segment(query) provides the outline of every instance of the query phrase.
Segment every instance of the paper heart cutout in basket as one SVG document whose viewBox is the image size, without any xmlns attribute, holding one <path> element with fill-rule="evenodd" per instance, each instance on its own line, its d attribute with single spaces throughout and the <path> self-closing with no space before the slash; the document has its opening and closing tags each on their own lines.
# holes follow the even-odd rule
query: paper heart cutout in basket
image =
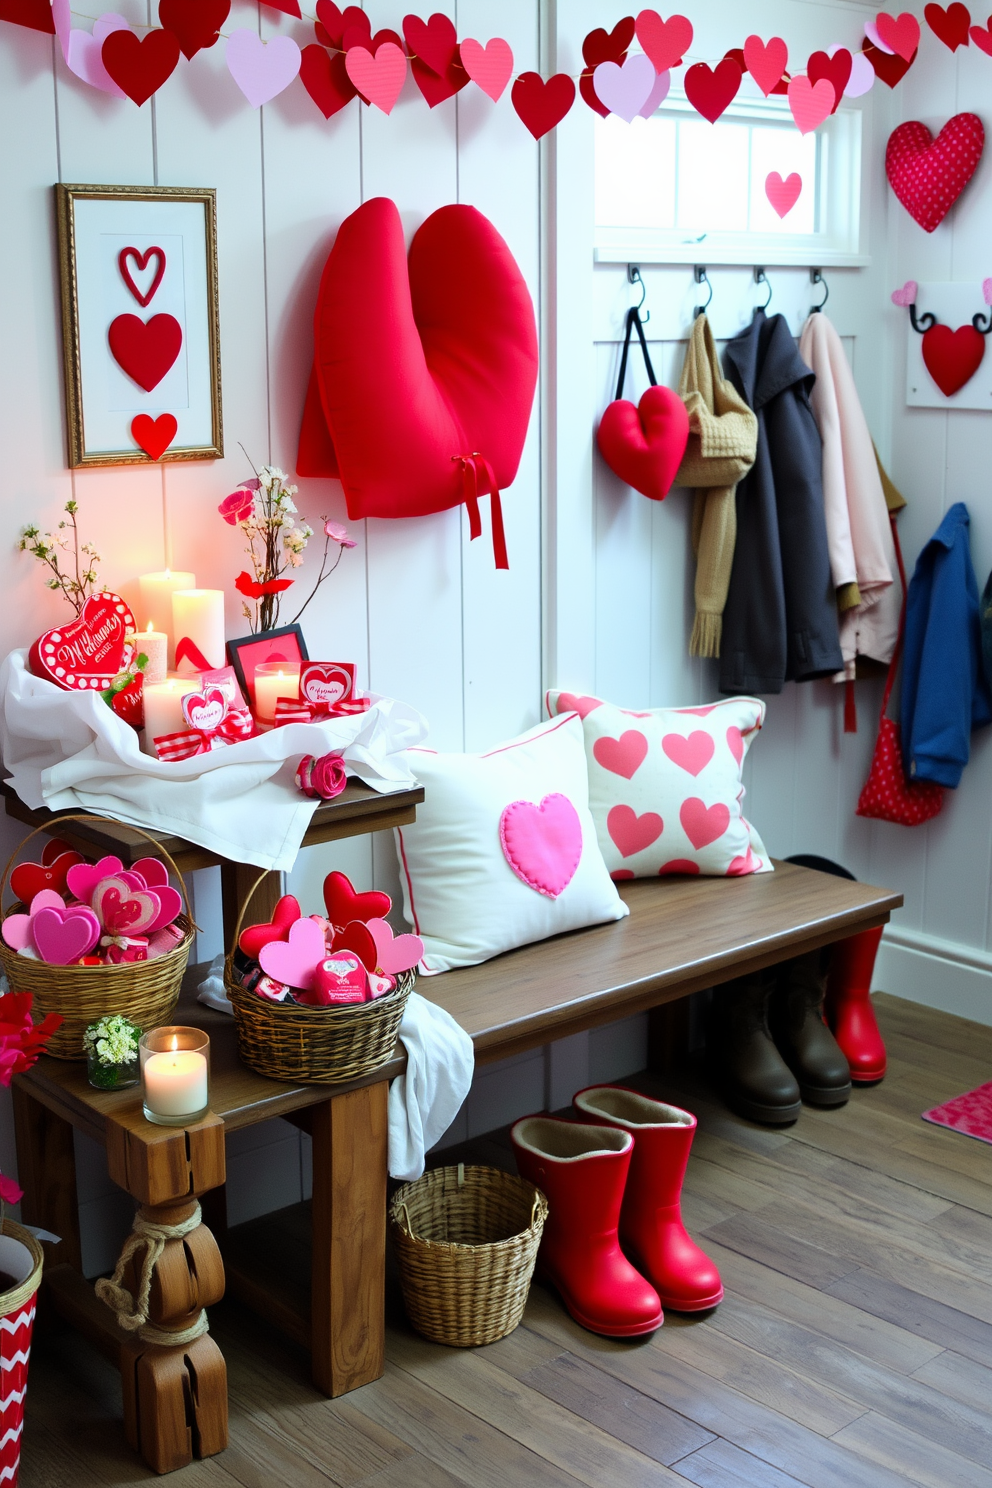
<svg viewBox="0 0 992 1488">
<path fill-rule="evenodd" d="M 424 955 L 424 944 L 419 936 L 411 934 L 394 935 L 391 926 L 383 919 L 369 920 L 367 927 L 375 943 L 377 954 L 377 968 L 386 975 L 395 975 L 414 968 Z"/>
</svg>

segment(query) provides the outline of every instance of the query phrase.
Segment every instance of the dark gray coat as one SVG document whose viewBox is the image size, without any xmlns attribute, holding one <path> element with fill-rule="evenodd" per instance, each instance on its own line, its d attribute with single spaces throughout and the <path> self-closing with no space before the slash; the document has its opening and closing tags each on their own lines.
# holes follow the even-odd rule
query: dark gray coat
<svg viewBox="0 0 992 1488">
<path fill-rule="evenodd" d="M 815 376 L 801 358 L 785 318 L 758 310 L 751 325 L 727 345 L 724 356 L 725 374 L 756 414 L 758 423 L 757 460 L 736 491 L 737 536 L 729 594 L 724 612 L 720 664 L 720 691 L 727 693 L 780 693 L 785 680 L 803 681 L 831 675 L 843 669 L 824 515 L 821 441 L 808 396 Z"/>
</svg>

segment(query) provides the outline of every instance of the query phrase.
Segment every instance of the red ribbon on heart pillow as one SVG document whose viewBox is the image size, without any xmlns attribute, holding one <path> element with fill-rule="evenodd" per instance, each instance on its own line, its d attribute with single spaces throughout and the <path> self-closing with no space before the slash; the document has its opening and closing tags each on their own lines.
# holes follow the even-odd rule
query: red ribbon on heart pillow
<svg viewBox="0 0 992 1488">
<path fill-rule="evenodd" d="M 949 120 L 935 139 L 928 128 L 919 121 L 907 121 L 892 132 L 886 148 L 886 174 L 896 196 L 914 219 L 927 233 L 933 232 L 957 200 L 975 172 L 982 155 L 984 143 L 984 128 L 979 116 L 963 112 Z"/>
<path fill-rule="evenodd" d="M 515 479 L 526 436 L 538 373 L 537 331 L 531 296 L 509 249 L 490 222 L 473 207 L 450 204 L 433 213 L 414 234 L 407 259 L 402 222 L 395 203 L 382 197 L 368 200 L 341 225 L 322 276 L 314 322 L 315 358 L 301 432 L 297 469 L 301 475 L 341 476 L 350 518 L 422 516 L 461 505 L 468 489 L 491 495 L 495 522 L 499 493 Z M 466 480 L 465 461 L 474 461 L 471 481 Z"/>
</svg>

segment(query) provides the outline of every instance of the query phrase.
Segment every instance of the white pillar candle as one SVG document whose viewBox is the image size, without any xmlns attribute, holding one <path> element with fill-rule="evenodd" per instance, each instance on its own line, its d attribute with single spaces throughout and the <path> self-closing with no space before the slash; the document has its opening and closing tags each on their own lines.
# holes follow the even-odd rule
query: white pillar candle
<svg viewBox="0 0 992 1488">
<path fill-rule="evenodd" d="M 160 1116 L 179 1116 L 195 1114 L 203 1110 L 208 1104 L 208 1066 L 205 1054 L 192 1050 L 178 1049 L 149 1055 L 143 1066 L 144 1102 L 150 1112 Z"/>
<path fill-rule="evenodd" d="M 257 665 L 254 672 L 255 712 L 257 720 L 263 724 L 274 724 L 276 704 L 279 698 L 298 699 L 300 667 L 298 663 L 285 662 L 275 663 L 270 662 Z"/>
<path fill-rule="evenodd" d="M 198 675 L 191 677 L 169 677 L 165 681 L 154 684 L 145 683 L 143 687 L 144 729 L 142 750 L 156 758 L 155 738 L 185 730 L 187 726 L 181 706 L 183 696 L 199 689 L 200 679 Z"/>
<path fill-rule="evenodd" d="M 175 663 L 174 650 L 172 595 L 177 590 L 195 589 L 196 579 L 194 572 L 167 570 L 139 576 L 140 602 L 139 606 L 138 623 L 143 628 L 151 625 L 154 631 L 164 631 L 169 638 L 167 667 L 173 667 Z"/>
<path fill-rule="evenodd" d="M 134 644 L 136 657 L 142 654 L 147 655 L 147 663 L 143 670 L 144 684 L 154 684 L 163 681 L 167 677 L 169 637 L 165 631 L 153 629 L 149 620 L 147 630 L 128 633 L 127 640 Z"/>
<path fill-rule="evenodd" d="M 173 645 L 177 646 L 183 638 L 188 638 L 202 654 L 211 669 L 221 668 L 225 662 L 224 592 L 219 590 L 197 589 L 175 590 L 172 596 L 173 618 Z"/>
</svg>

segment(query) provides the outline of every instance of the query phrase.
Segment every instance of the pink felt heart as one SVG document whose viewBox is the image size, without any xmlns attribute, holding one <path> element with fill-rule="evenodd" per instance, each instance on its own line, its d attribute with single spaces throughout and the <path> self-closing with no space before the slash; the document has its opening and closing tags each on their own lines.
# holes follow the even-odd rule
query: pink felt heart
<svg viewBox="0 0 992 1488">
<path fill-rule="evenodd" d="M 614 61 L 602 61 L 593 72 L 593 84 L 597 97 L 613 113 L 629 123 L 637 116 L 654 90 L 657 76 L 652 61 L 642 53 L 629 55 L 621 66 Z"/>
<path fill-rule="evenodd" d="M 665 735 L 662 741 L 662 748 L 667 757 L 692 776 L 697 776 L 712 759 L 715 749 L 715 744 L 711 735 L 701 730 L 695 730 L 687 738 L 676 734 Z"/>
<path fill-rule="evenodd" d="M 314 919 L 302 918 L 291 924 L 287 941 L 272 941 L 260 948 L 259 961 L 266 974 L 286 985 L 308 991 L 313 987 L 316 968 L 326 957 L 324 931 Z"/>
<path fill-rule="evenodd" d="M 556 706 L 557 715 L 575 710 L 583 720 L 590 713 L 602 705 L 601 700 L 592 696 L 571 694 L 570 692 L 563 692 L 559 694 Z"/>
<path fill-rule="evenodd" d="M 265 43 L 255 31 L 244 28 L 233 32 L 228 39 L 225 56 L 230 73 L 252 107 L 257 108 L 268 102 L 286 89 L 299 73 L 302 56 L 299 45 L 288 36 L 275 36 Z"/>
<path fill-rule="evenodd" d="M 500 840 L 505 858 L 512 871 L 527 886 L 552 899 L 557 899 L 572 881 L 581 859 L 583 846 L 581 821 L 572 802 L 560 792 L 545 795 L 539 805 L 527 800 L 512 801 L 502 812 L 499 825 Z"/>
<path fill-rule="evenodd" d="M 680 807 L 680 821 L 685 834 L 697 851 L 717 840 L 727 829 L 730 823 L 730 809 L 725 803 L 717 803 L 708 808 L 700 798 L 688 798 Z"/>
<path fill-rule="evenodd" d="M 66 910 L 65 902 L 60 894 L 50 889 L 43 889 L 32 898 L 29 909 L 29 914 L 33 915 L 45 908 L 54 908 L 62 912 Z"/>
<path fill-rule="evenodd" d="M 64 58 L 69 69 L 84 82 L 111 95 L 122 98 L 127 95 L 110 76 L 103 63 L 102 50 L 104 39 L 115 31 L 131 29 L 126 19 L 116 13 L 105 13 L 94 22 L 92 34 L 80 29 L 71 29 L 63 46 Z"/>
<path fill-rule="evenodd" d="M 802 190 L 802 179 L 799 173 L 793 172 L 784 180 L 778 171 L 772 171 L 766 176 L 764 189 L 766 196 L 773 209 L 780 218 L 784 218 L 792 209 L 798 200 Z"/>
<path fill-rule="evenodd" d="M 498 101 L 511 77 L 513 69 L 513 54 L 508 42 L 496 36 L 484 45 L 472 38 L 467 38 L 459 44 L 459 58 L 470 79 L 476 83 L 494 102 Z"/>
<path fill-rule="evenodd" d="M 386 41 L 381 43 L 374 54 L 363 46 L 354 46 L 346 52 L 345 65 L 349 77 L 360 94 L 387 114 L 391 113 L 402 89 L 406 77 L 407 59 L 401 48 L 394 43 Z"/>
<path fill-rule="evenodd" d="M 93 892 L 101 881 L 120 872 L 124 865 L 118 857 L 109 856 L 100 860 L 95 864 L 79 863 L 70 867 L 67 872 L 66 883 L 69 890 L 77 899 L 86 904 L 91 904 Z"/>
<path fill-rule="evenodd" d="M 596 740 L 593 746 L 593 754 L 596 760 L 603 768 L 624 778 L 631 779 L 645 759 L 648 752 L 648 741 L 644 734 L 637 730 L 627 730 L 617 739 L 607 736 Z"/>
<path fill-rule="evenodd" d="M 165 884 L 156 886 L 153 892 L 160 901 L 161 908 L 159 914 L 143 934 L 151 935 L 169 926 L 177 919 L 183 908 L 183 902 L 180 893 L 170 885 Z"/>
<path fill-rule="evenodd" d="M 68 965 L 85 955 L 99 940 L 100 926 L 94 914 L 84 906 L 80 906 L 63 916 L 55 908 L 45 908 L 32 918 L 31 931 L 35 946 L 42 960 L 51 965 Z"/>
<path fill-rule="evenodd" d="M 825 77 L 813 84 L 804 74 L 792 78 L 788 86 L 788 101 L 796 125 L 802 134 L 812 132 L 832 113 L 836 100 L 836 94 L 833 85 Z"/>
<path fill-rule="evenodd" d="M 375 943 L 377 956 L 377 968 L 388 977 L 410 969 L 418 964 L 424 953 L 423 941 L 419 936 L 410 934 L 395 936 L 388 922 L 379 918 L 368 921 L 367 927 Z"/>
<path fill-rule="evenodd" d="M 985 304 L 992 307 L 992 278 L 984 278 L 982 284 L 983 297 Z"/>
<path fill-rule="evenodd" d="M 8 914 L 3 921 L 1 934 L 4 941 L 12 950 L 19 951 L 32 944 L 29 914 Z"/>
<path fill-rule="evenodd" d="M 607 829 L 610 837 L 623 857 L 629 857 L 652 845 L 662 833 L 664 826 L 662 817 L 650 811 L 638 816 L 630 806 L 618 805 L 610 809 L 607 818 Z"/>
<path fill-rule="evenodd" d="M 111 935 L 143 935 L 161 915 L 162 902 L 157 892 L 152 890 L 134 890 L 119 876 L 105 879 L 97 885 L 92 896 L 92 907 L 104 929 Z"/>
<path fill-rule="evenodd" d="M 727 728 L 726 737 L 728 746 L 738 765 L 742 762 L 744 751 L 744 739 L 741 731 L 737 726 L 733 725 Z"/>
<path fill-rule="evenodd" d="M 902 307 L 907 307 L 916 303 L 918 288 L 917 281 L 907 280 L 902 287 L 893 291 L 890 297 L 893 304 Z"/>
<path fill-rule="evenodd" d="M 144 858 L 139 860 L 132 865 L 132 872 L 141 874 L 147 887 L 156 888 L 160 885 L 166 885 L 169 881 L 168 871 L 165 865 L 160 859 L 152 858 Z"/>
</svg>

